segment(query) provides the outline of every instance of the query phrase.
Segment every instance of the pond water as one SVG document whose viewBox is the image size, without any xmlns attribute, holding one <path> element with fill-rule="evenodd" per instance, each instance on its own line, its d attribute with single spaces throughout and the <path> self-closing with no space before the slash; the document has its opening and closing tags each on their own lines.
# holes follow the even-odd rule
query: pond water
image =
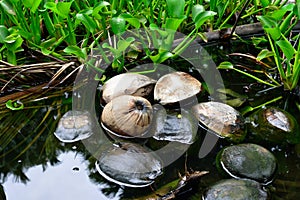
<svg viewBox="0 0 300 200">
<path fill-rule="evenodd" d="M 0 170 L 1 183 L 8 200 L 36 200 L 40 199 L 55 200 L 83 199 L 87 200 L 126 199 L 145 199 L 147 195 L 154 194 L 153 189 L 157 189 L 179 178 L 178 172 L 182 174 L 188 171 L 210 171 L 208 175 L 203 176 L 197 190 L 183 194 L 177 199 L 199 199 L 204 188 L 219 180 L 227 177 L 217 171 L 215 160 L 217 153 L 224 147 L 231 144 L 226 141 L 220 140 L 208 155 L 203 158 L 199 158 L 199 151 L 204 139 L 203 132 L 199 128 L 197 141 L 189 147 L 188 151 L 173 163 L 165 168 L 162 175 L 158 178 L 152 188 L 133 188 L 121 187 L 114 183 L 108 181 L 101 176 L 95 168 L 95 159 L 81 142 L 67 143 L 60 142 L 53 133 L 61 116 L 72 108 L 70 90 L 69 95 L 63 94 L 59 97 L 31 104 L 31 108 L 20 111 L 3 112 L 1 119 L 1 133 L 9 132 L 11 137 L 1 135 L 2 145 L 6 144 L 5 148 L 0 147 L 1 153 L 0 157 L 1 161 Z M 267 187 L 273 199 L 298 199 L 300 195 L 300 145 L 279 145 L 261 144 L 274 154 L 278 161 L 278 167 L 274 182 Z M 245 77 L 233 72 L 226 73 L 222 72 L 226 87 L 243 94 L 247 92 L 248 100 L 245 104 L 256 105 L 282 94 L 282 90 L 261 92 L 264 88 Z M 216 63 L 223 61 L 228 53 L 237 52 L 243 53 L 250 52 L 257 54 L 256 50 L 247 44 L 225 43 L 221 43 L 205 46 L 209 53 L 213 54 L 213 58 Z M 285 108 L 300 122 L 300 116 L 299 111 L 293 103 L 299 101 L 299 97 L 291 95 L 289 99 L 286 94 L 284 99 L 271 105 Z M 216 136 L 211 135 L 210 139 L 214 140 Z M 208 95 L 204 98 L 209 99 Z M 101 108 L 98 104 L 97 109 Z"/>
</svg>

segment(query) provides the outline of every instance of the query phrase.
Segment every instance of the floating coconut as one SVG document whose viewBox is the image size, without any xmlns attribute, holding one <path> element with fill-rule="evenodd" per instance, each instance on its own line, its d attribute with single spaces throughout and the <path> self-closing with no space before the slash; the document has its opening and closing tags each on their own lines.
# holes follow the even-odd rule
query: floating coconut
<svg viewBox="0 0 300 200">
<path fill-rule="evenodd" d="M 256 141 L 259 140 L 267 141 L 273 143 L 278 144 L 286 142 L 293 144 L 296 144 L 300 142 L 300 133 L 299 126 L 296 120 L 292 115 L 285 111 L 279 108 L 273 107 L 269 107 L 264 109 L 263 108 L 253 113 L 250 117 L 251 122 L 249 126 L 249 131 L 254 137 Z"/>
<path fill-rule="evenodd" d="M 232 107 L 226 104 L 218 102 L 203 102 L 205 103 L 200 103 L 194 106 L 193 106 L 192 110 L 197 119 L 199 120 L 201 127 L 211 131 L 221 138 L 225 138 L 231 141 L 236 142 L 240 142 L 245 138 L 246 134 L 246 127 L 244 123 L 244 119 L 240 113 Z"/>
<path fill-rule="evenodd" d="M 205 192 L 202 197 L 202 200 L 267 200 L 268 196 L 267 192 L 263 190 L 261 186 L 258 182 L 251 180 L 242 180 L 230 179 L 226 179 L 218 182 L 209 187 Z"/>
<path fill-rule="evenodd" d="M 277 166 L 277 162 L 275 156 L 268 150 L 263 147 L 256 144 L 246 143 L 248 144 L 240 144 L 227 147 L 220 151 L 219 155 L 217 157 L 217 162 L 219 165 L 219 169 L 223 170 L 231 176 L 237 178 L 246 178 L 250 179 L 255 180 L 261 183 L 266 184 L 270 183 L 273 179 Z"/>
<path fill-rule="evenodd" d="M 125 95 L 129 95 L 140 96 L 144 97 L 148 95 L 152 92 L 154 85 L 156 82 L 156 80 L 150 78 L 144 75 L 139 74 L 135 73 L 124 73 L 115 76 L 106 81 L 102 89 L 102 97 L 106 103 L 110 102 L 112 99 L 118 96 Z"/>
<path fill-rule="evenodd" d="M 189 98 L 197 94 L 201 91 L 201 83 L 195 78 L 188 74 L 184 72 L 172 72 L 174 73 L 167 74 L 161 77 L 157 82 L 154 88 L 154 99 L 163 105 L 178 102 Z"/>
<path fill-rule="evenodd" d="M 123 95 L 113 99 L 107 104 L 105 106 L 102 112 L 101 119 L 102 124 L 103 124 L 105 129 L 116 135 L 120 137 L 142 137 L 147 131 L 149 127 L 152 120 L 153 114 L 152 107 L 149 101 L 142 97 L 135 96 L 129 95 Z"/>
<path fill-rule="evenodd" d="M 144 187 L 149 185 L 153 183 L 156 177 L 158 177 L 162 172 L 162 164 L 159 158 L 155 154 L 144 147 L 137 144 L 131 143 L 123 143 L 118 146 L 112 146 L 103 151 L 99 158 L 95 163 L 97 171 L 106 179 L 120 185 L 131 187 Z"/>
</svg>

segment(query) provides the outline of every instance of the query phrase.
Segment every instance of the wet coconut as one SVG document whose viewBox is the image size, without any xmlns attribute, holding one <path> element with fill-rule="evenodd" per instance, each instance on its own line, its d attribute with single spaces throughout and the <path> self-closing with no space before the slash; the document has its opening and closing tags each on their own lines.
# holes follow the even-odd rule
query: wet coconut
<svg viewBox="0 0 300 200">
<path fill-rule="evenodd" d="M 187 99 L 197 94 L 201 91 L 201 83 L 195 78 L 188 74 L 184 72 L 172 72 L 174 73 L 167 74 L 161 77 L 157 82 L 154 88 L 154 100 L 158 101 L 161 105 L 171 104 Z"/>
<path fill-rule="evenodd" d="M 199 121 L 201 127 L 205 129 L 210 131 L 218 136 L 218 137 L 225 138 L 230 141 L 235 142 L 241 142 L 245 138 L 246 134 L 246 128 L 243 116 L 236 110 L 232 107 L 226 104 L 218 102 L 203 102 L 205 103 L 200 103 L 192 107 L 192 111 L 195 116 Z"/>
<path fill-rule="evenodd" d="M 109 102 L 116 97 L 123 95 L 129 95 L 145 97 L 149 95 L 153 90 L 156 80 L 150 78 L 144 75 L 139 74 L 135 73 L 123 73 L 125 74 L 120 74 L 113 77 L 106 81 L 102 89 L 102 96 L 103 100 L 107 103 Z"/>
<path fill-rule="evenodd" d="M 300 131 L 299 126 L 296 120 L 292 115 L 285 111 L 279 108 L 273 107 L 269 107 L 267 108 L 261 109 L 251 115 L 250 118 L 251 123 L 249 125 L 249 131 L 256 141 L 266 141 L 271 143 L 280 144 L 286 142 L 292 144 L 296 144 L 300 142 Z"/>
<path fill-rule="evenodd" d="M 246 180 L 227 179 L 219 181 L 208 188 L 205 192 L 202 197 L 202 200 L 267 200 L 268 198 L 268 193 L 262 189 L 261 185 L 257 182 L 252 180 Z"/>
<path fill-rule="evenodd" d="M 277 162 L 275 156 L 268 150 L 263 147 L 256 144 L 246 143 L 248 144 L 240 144 L 227 147 L 220 151 L 217 157 L 218 170 L 224 170 L 226 173 L 235 178 L 245 178 L 254 180 L 263 184 L 267 184 L 271 183 L 274 177 L 277 167 Z"/>
<path fill-rule="evenodd" d="M 129 187 L 145 187 L 152 184 L 157 177 L 162 173 L 162 164 L 159 158 L 155 154 L 144 147 L 137 144 L 131 143 L 123 143 L 118 146 L 112 146 L 103 151 L 99 158 L 95 163 L 97 171 L 106 179 L 117 184 L 122 185 Z"/>
<path fill-rule="evenodd" d="M 105 106 L 102 112 L 101 118 L 101 122 L 104 128 L 111 134 L 121 137 L 129 138 L 132 137 L 141 137 L 146 134 L 151 123 L 153 115 L 152 107 L 149 101 L 142 97 L 135 96 L 129 95 L 123 95 L 113 99 L 107 104 Z"/>
</svg>

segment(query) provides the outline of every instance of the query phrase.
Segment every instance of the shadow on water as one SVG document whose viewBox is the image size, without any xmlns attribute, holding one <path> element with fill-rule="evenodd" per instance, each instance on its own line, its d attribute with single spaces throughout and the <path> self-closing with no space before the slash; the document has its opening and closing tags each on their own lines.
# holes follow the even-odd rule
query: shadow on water
<svg viewBox="0 0 300 200">
<path fill-rule="evenodd" d="M 220 139 L 211 152 L 204 158 L 200 159 L 197 155 L 203 139 L 203 133 L 199 130 L 199 136 L 197 141 L 189 147 L 187 154 L 182 156 L 172 164 L 166 167 L 162 176 L 158 177 L 153 186 L 142 189 L 121 187 L 104 179 L 95 169 L 95 158 L 86 149 L 82 142 L 68 143 L 62 143 L 53 134 L 61 116 L 72 108 L 71 89 L 68 90 L 55 92 L 51 98 L 26 104 L 25 110 L 16 111 L 0 110 L 0 168 L 1 186 L 0 195 L 1 199 L 5 199 L 5 192 L 8 199 L 13 200 L 19 199 L 32 200 L 32 196 L 24 194 L 37 193 L 34 187 L 38 187 L 39 192 L 43 197 L 48 195 L 48 199 L 136 199 L 145 199 L 149 194 L 155 197 L 153 190 L 157 190 L 179 179 L 178 173 L 183 174 L 188 171 L 209 171 L 210 173 L 202 178 L 196 190 L 178 197 L 178 199 L 182 198 L 199 199 L 204 188 L 221 179 L 227 177 L 217 172 L 215 158 L 220 149 L 231 144 Z M 279 162 L 275 181 L 268 187 L 273 199 L 296 199 L 300 197 L 300 175 L 299 171 L 300 165 L 300 145 L 276 145 L 264 144 L 264 146 L 273 152 Z M 248 78 L 230 71 L 229 73 L 222 72 L 225 87 L 231 90 L 244 95 L 245 101 L 240 105 L 257 105 L 284 93 L 282 90 L 259 92 L 265 89 Z M 258 54 L 254 48 L 246 44 L 224 42 L 210 45 L 205 47 L 217 64 L 228 59 L 227 55 L 234 52 Z M 299 97 L 286 93 L 287 98 L 277 102 L 275 106 L 284 108 L 300 121 L 300 113 L 293 102 L 299 101 Z M 182 69 L 181 60 L 174 64 L 174 68 Z M 201 101 L 206 101 L 210 98 L 206 95 L 200 95 Z M 57 192 L 63 193 L 57 196 L 50 195 Z M 12 195 L 16 198 L 8 198 Z M 165 190 L 162 194 L 169 191 Z M 177 184 L 173 183 L 173 187 Z"/>
</svg>

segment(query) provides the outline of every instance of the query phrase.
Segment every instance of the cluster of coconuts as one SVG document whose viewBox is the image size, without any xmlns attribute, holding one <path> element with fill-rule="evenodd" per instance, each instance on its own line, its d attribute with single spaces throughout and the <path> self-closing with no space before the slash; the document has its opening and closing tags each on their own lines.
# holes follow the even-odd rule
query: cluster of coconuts
<svg viewBox="0 0 300 200">
<path fill-rule="evenodd" d="M 128 73 L 120 74 L 111 78 L 103 85 L 102 96 L 103 100 L 107 103 L 103 109 L 101 117 L 101 123 L 104 128 L 111 133 L 120 137 L 142 137 L 146 134 L 153 119 L 153 108 L 150 102 L 145 98 L 154 90 L 154 100 L 160 103 L 161 105 L 172 104 L 191 97 L 195 95 L 201 91 L 201 83 L 196 79 L 190 75 L 184 72 L 173 72 L 163 76 L 157 81 L 148 77 L 147 76 L 135 73 Z"/>
<path fill-rule="evenodd" d="M 126 73 L 115 76 L 108 80 L 103 86 L 102 93 L 102 97 L 106 104 L 101 115 L 101 123 L 105 130 L 114 135 L 127 138 L 134 137 L 143 137 L 148 131 L 153 118 L 153 109 L 151 104 L 146 98 L 154 89 L 153 96 L 155 101 L 162 105 L 170 105 L 190 98 L 198 94 L 201 90 L 201 84 L 198 80 L 187 73 L 183 72 L 173 72 L 160 77 L 157 81 L 141 74 L 133 73 Z M 203 125 L 202 127 L 210 131 L 220 137 L 228 139 L 235 142 L 238 142 L 244 139 L 246 133 L 244 123 L 244 119 L 239 112 L 229 105 L 219 102 L 203 102 L 193 106 L 191 110 L 194 117 Z"/>
</svg>

